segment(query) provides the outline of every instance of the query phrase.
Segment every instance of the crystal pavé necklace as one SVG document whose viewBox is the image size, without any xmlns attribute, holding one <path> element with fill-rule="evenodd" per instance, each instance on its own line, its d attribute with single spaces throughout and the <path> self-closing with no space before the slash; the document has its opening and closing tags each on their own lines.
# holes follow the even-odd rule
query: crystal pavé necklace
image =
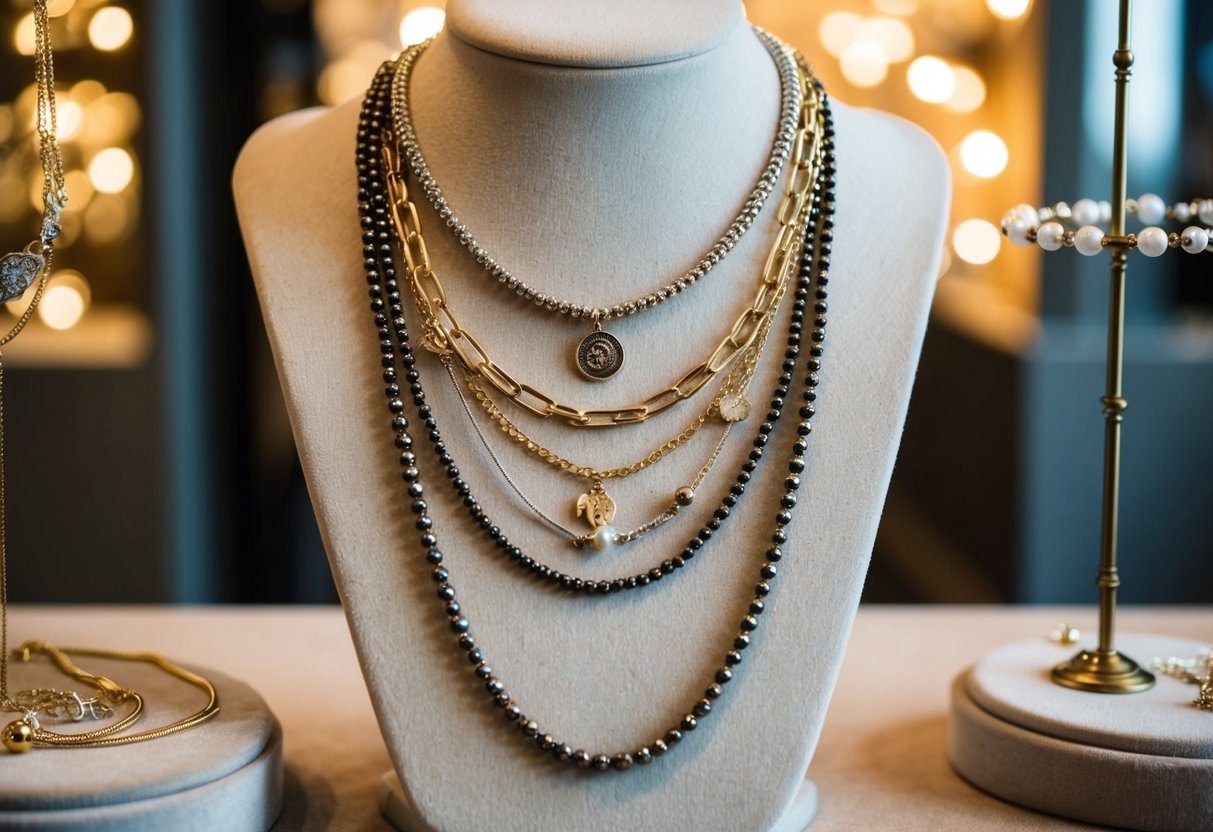
<svg viewBox="0 0 1213 832">
<path fill-rule="evenodd" d="M 753 599 L 712 680 L 688 711 L 660 736 L 639 748 L 607 754 L 577 749 L 547 733 L 513 699 L 479 647 L 455 591 L 427 504 L 399 383 L 398 366 L 402 364 L 417 418 L 423 422 L 435 451 L 476 522 L 490 534 L 502 535 L 475 503 L 441 438 L 438 424 L 424 392 L 405 321 L 397 275 L 382 156 L 385 134 L 389 129 L 390 98 L 393 64 L 382 66 L 362 106 L 357 133 L 358 202 L 363 248 L 363 262 L 378 338 L 391 423 L 423 555 L 458 649 L 466 656 L 489 698 L 522 736 L 559 761 L 582 769 L 628 771 L 634 764 L 645 765 L 677 745 L 711 713 L 713 702 L 721 697 L 750 644 L 779 570 L 803 472 L 823 348 L 829 259 L 831 249 L 834 176 L 833 127 L 823 89 L 817 83 L 812 90 L 820 103 L 824 156 L 818 181 L 813 189 L 804 252 L 792 314 L 793 325 L 776 399 L 784 400 L 796 369 L 806 308 L 812 293 L 814 318 L 810 334 L 809 359 L 803 367 L 800 415 L 768 546 L 764 549 Z M 750 453 L 750 464 L 762 458 L 770 430 L 759 434 Z M 815 289 L 808 288 L 815 270 Z"/>
</svg>

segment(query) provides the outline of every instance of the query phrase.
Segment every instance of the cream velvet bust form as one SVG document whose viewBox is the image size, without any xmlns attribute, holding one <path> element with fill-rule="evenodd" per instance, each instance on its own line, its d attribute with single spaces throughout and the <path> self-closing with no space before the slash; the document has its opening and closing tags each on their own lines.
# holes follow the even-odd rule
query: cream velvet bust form
<svg viewBox="0 0 1213 832">
<path fill-rule="evenodd" d="M 936 145 L 918 129 L 892 117 L 835 104 L 838 180 L 828 334 L 814 433 L 781 574 L 752 646 L 713 713 L 671 753 L 649 765 L 595 776 L 556 765 L 500 717 L 453 643 L 418 547 L 385 408 L 375 329 L 366 294 L 355 194 L 354 145 L 359 102 L 278 118 L 249 139 L 233 181 L 240 218 L 307 482 L 380 724 L 403 790 L 412 828 L 443 832 L 495 830 L 765 830 L 774 828 L 800 788 L 822 724 L 861 589 L 898 443 L 937 269 L 948 209 L 948 166 Z M 497 260 L 534 288 L 582 304 L 604 306 L 638 297 L 677 278 L 703 255 L 736 214 L 769 155 L 779 113 L 779 76 L 736 1 L 449 0 L 446 29 L 417 62 L 409 94 L 419 143 L 451 205 Z M 413 418 L 430 511 L 464 609 L 495 671 L 526 713 L 561 740 L 594 753 L 640 748 L 672 726 L 710 683 L 749 600 L 782 487 L 795 411 L 791 400 L 762 466 L 728 524 L 687 568 L 643 591 L 585 597 L 550 591 L 504 560 L 469 523 Z M 773 235 L 781 183 L 752 228 L 722 262 L 688 291 L 648 312 L 608 324 L 628 354 L 617 376 L 597 385 L 580 378 L 568 356 L 589 326 L 525 303 L 483 273 L 417 194 L 428 250 L 461 322 L 514 377 L 580 408 L 628 405 L 664 387 L 704 357 L 751 299 Z M 437 359 L 419 351 L 418 369 L 446 443 L 486 512 L 527 552 L 558 569 L 596 579 L 642 572 L 676 554 L 707 518 L 744 460 L 782 360 L 789 304 L 784 303 L 750 389 L 757 413 L 734 433 L 689 510 L 643 540 L 590 555 L 563 542 L 521 503 L 486 454 Z M 600 468 L 629 463 L 671 437 L 703 406 L 698 397 L 639 425 L 593 432 L 517 416 L 528 433 L 569 458 Z M 620 529 L 650 520 L 702 465 L 716 439 L 701 436 L 647 471 L 610 484 Z M 576 527 L 572 506 L 585 484 L 529 458 L 485 421 L 484 432 L 508 474 L 536 505 Z M 317 691 L 317 718 L 334 718 L 341 707 Z"/>
</svg>

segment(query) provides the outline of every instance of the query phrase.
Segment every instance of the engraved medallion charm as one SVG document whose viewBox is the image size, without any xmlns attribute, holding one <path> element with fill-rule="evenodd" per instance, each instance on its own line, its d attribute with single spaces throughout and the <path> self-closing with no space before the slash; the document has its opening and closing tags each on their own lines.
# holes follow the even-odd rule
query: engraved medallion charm
<svg viewBox="0 0 1213 832">
<path fill-rule="evenodd" d="M 605 380 L 615 374 L 623 365 L 623 353 L 622 346 L 618 339 L 609 333 L 597 329 L 582 339 L 577 349 L 576 360 L 578 369 L 586 378 L 597 381 Z"/>
<path fill-rule="evenodd" d="M 581 544 L 588 543 L 597 550 L 605 550 L 615 542 L 615 530 L 612 524 L 615 516 L 616 505 L 600 482 L 595 482 L 590 491 L 579 496 L 576 506 L 576 513 L 578 517 L 584 516 L 592 530 L 578 539 Z"/>
<path fill-rule="evenodd" d="M 5 255 L 0 262 L 0 302 L 6 302 L 20 298 L 41 272 L 45 265 L 45 259 L 39 254 L 34 254 L 30 250 L 36 243 L 21 252 L 13 252 Z"/>
<path fill-rule="evenodd" d="M 731 394 L 723 397 L 719 404 L 719 412 L 722 419 L 727 422 L 738 422 L 743 421 L 749 416 L 751 408 L 750 403 L 743 394 Z"/>
</svg>

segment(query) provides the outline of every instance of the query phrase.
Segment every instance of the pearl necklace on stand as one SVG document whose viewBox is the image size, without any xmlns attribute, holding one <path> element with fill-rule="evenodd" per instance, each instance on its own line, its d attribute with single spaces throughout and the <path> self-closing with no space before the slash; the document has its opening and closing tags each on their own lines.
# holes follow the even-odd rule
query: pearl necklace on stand
<svg viewBox="0 0 1213 832">
<path fill-rule="evenodd" d="M 1055 251 L 1063 247 L 1072 247 L 1085 256 L 1093 256 L 1108 246 L 1109 235 L 1100 227 L 1111 221 L 1111 204 L 1082 198 L 1071 206 L 1063 202 L 1037 209 L 1027 204 L 1018 205 L 1005 214 L 1001 223 L 1002 233 L 1016 246 L 1025 247 L 1035 243 L 1043 250 Z M 1150 257 L 1157 257 L 1170 249 L 1181 248 L 1190 255 L 1213 250 L 1213 214 L 1213 199 L 1200 199 L 1168 205 L 1156 194 L 1148 193 L 1135 200 L 1125 200 L 1126 212 L 1148 226 L 1138 232 L 1127 236 L 1127 247 Z M 1205 225 L 1186 226 L 1181 232 L 1168 232 L 1154 224 L 1169 219 L 1183 224 L 1195 218 Z"/>
</svg>

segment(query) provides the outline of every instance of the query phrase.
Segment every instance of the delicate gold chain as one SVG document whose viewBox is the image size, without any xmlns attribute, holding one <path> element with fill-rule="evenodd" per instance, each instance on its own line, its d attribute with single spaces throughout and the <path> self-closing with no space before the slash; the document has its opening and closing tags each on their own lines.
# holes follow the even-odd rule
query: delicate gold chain
<svg viewBox="0 0 1213 832">
<path fill-rule="evenodd" d="M 27 662 L 37 655 L 46 655 L 61 672 L 79 682 L 96 688 L 115 702 L 134 701 L 137 709 L 119 723 L 92 732 L 77 734 L 62 734 L 29 724 L 27 720 L 19 720 L 4 728 L 6 744 L 12 736 L 28 737 L 26 745 L 54 747 L 108 747 L 158 739 L 196 726 L 213 718 L 220 711 L 217 692 L 210 680 L 177 666 L 159 654 L 148 652 L 128 652 L 76 647 L 59 647 L 43 641 L 30 641 L 21 646 L 17 651 L 23 661 Z M 202 708 L 190 715 L 165 726 L 136 733 L 117 735 L 118 731 L 132 724 L 142 710 L 142 697 L 133 691 L 122 688 L 104 677 L 96 676 L 76 666 L 69 657 L 69 653 L 99 658 L 151 664 L 168 674 L 197 687 L 207 694 L 208 701 Z M 27 750 L 10 745 L 11 750 Z"/>
<path fill-rule="evenodd" d="M 44 293 L 49 275 L 53 251 L 51 243 L 59 234 L 59 217 L 67 199 L 62 161 L 57 140 L 57 110 L 55 101 L 53 60 L 46 0 L 35 0 L 33 7 L 35 30 L 35 73 L 37 96 L 36 122 L 43 179 L 44 215 L 38 239 L 28 245 L 23 253 L 6 255 L 3 259 L 6 267 L 14 259 L 33 256 L 38 268 L 37 283 L 31 302 L 8 332 L 0 337 L 0 347 L 6 345 L 20 333 L 32 318 Z M 3 355 L 0 353 L 0 709 L 16 709 L 8 690 L 7 619 L 7 536 L 4 468 Z"/>
<path fill-rule="evenodd" d="M 704 361 L 690 370 L 671 386 L 634 405 L 610 409 L 582 409 L 566 405 L 524 383 L 518 382 L 495 362 L 475 337 L 460 325 L 448 303 L 443 287 L 434 270 L 425 244 L 415 204 L 411 201 L 397 143 L 390 130 L 383 145 L 391 216 L 406 263 L 409 286 L 421 320 L 421 346 L 440 355 L 454 355 L 465 370 L 487 382 L 517 406 L 543 418 L 558 416 L 574 427 L 606 427 L 637 423 L 697 393 L 714 377 L 731 366 L 756 340 L 764 322 L 773 315 L 780 276 L 785 273 L 798 248 L 798 219 L 809 200 L 822 148 L 818 92 L 806 65 L 797 52 L 802 101 L 783 199 L 777 209 L 779 229 L 762 271 L 759 287 L 752 305 L 739 316 L 725 338 Z"/>
<path fill-rule="evenodd" d="M 640 459 L 628 465 L 602 470 L 570 461 L 544 446 L 520 428 L 501 410 L 477 381 L 474 375 L 464 370 L 462 374 L 465 383 L 476 400 L 501 431 L 522 447 L 527 453 L 564 472 L 596 482 L 629 476 L 653 465 L 694 437 L 712 415 L 718 412 L 720 404 L 726 397 L 743 395 L 753 374 L 767 338 L 773 318 L 767 318 L 755 343 L 745 352 L 745 359 L 741 366 L 733 368 L 721 389 L 705 409 L 679 433 Z M 787 277 L 786 271 L 773 307 L 777 308 L 786 291 Z"/>
</svg>

